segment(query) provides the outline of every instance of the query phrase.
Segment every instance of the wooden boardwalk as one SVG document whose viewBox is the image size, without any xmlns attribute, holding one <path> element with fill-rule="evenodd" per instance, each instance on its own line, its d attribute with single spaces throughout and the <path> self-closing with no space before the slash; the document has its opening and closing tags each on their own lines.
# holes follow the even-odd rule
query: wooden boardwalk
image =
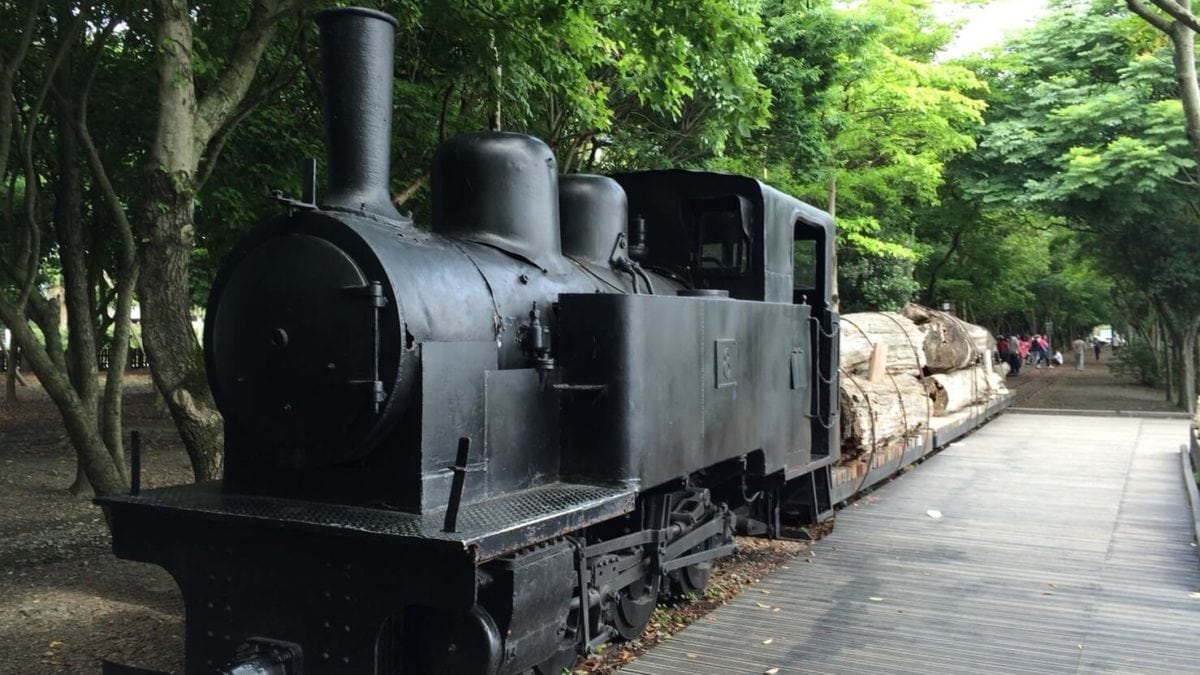
<svg viewBox="0 0 1200 675">
<path fill-rule="evenodd" d="M 1085 672 L 1171 673 L 1200 672 L 1200 569 L 1179 460 L 1179 447 L 1189 438 L 1185 420 L 1006 414 L 941 452 L 911 472 L 838 513 L 834 532 L 792 563 L 626 667 L 624 673 L 649 675 L 687 673 L 1066 673 Z"/>
</svg>

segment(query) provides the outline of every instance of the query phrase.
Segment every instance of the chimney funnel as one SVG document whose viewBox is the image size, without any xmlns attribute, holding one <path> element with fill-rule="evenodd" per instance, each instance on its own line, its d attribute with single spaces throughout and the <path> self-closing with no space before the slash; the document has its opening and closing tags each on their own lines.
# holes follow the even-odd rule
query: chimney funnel
<svg viewBox="0 0 1200 675">
<path fill-rule="evenodd" d="M 324 117 L 328 158 L 328 190 L 322 206 L 355 211 L 364 211 L 390 219 L 401 219 L 391 201 L 389 186 L 390 151 L 393 98 L 392 93 L 394 37 L 398 22 L 392 17 L 379 11 L 363 8 L 344 8 L 324 11 L 315 17 L 319 25 L 324 94 Z"/>
</svg>

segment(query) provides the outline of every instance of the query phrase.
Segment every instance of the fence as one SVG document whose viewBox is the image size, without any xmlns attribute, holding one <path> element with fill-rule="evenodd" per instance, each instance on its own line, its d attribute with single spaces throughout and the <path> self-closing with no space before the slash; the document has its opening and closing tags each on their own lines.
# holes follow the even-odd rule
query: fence
<svg viewBox="0 0 1200 675">
<path fill-rule="evenodd" d="M 148 367 L 148 362 L 144 350 L 140 348 L 129 347 L 126 364 L 128 369 L 143 369 Z M 26 362 L 19 349 L 14 347 L 13 350 L 0 350 L 0 373 L 7 371 L 12 352 L 16 353 L 18 370 L 26 370 Z M 107 371 L 111 363 L 111 349 L 108 345 L 100 350 L 98 357 L 98 368 L 102 371 Z"/>
<path fill-rule="evenodd" d="M 126 365 L 127 369 L 141 369 L 146 368 L 148 364 L 144 350 L 138 348 L 130 347 L 128 351 Z M 98 366 L 101 371 L 107 371 L 111 363 L 111 347 L 105 346 L 100 351 L 98 358 Z"/>
</svg>

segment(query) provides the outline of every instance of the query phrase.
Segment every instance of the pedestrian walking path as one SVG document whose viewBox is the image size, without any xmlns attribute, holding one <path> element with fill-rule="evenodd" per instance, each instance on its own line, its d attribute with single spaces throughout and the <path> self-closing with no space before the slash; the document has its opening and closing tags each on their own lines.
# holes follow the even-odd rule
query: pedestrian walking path
<svg viewBox="0 0 1200 675">
<path fill-rule="evenodd" d="M 1200 559 L 1192 542 L 1190 514 L 1180 467 L 1179 446 L 1187 441 L 1188 425 L 1183 420 L 1006 414 L 837 514 L 835 530 L 810 551 L 627 666 L 623 673 L 650 675 L 669 673 L 983 673 L 1200 672 Z"/>
</svg>

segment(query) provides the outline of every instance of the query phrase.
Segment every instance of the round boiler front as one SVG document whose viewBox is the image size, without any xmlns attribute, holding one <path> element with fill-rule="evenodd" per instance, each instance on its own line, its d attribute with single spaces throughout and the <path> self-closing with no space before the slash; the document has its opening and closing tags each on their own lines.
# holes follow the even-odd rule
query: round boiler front
<svg viewBox="0 0 1200 675">
<path fill-rule="evenodd" d="M 213 292 L 219 294 L 209 313 L 206 342 L 212 383 L 223 415 L 259 440 L 253 451 L 271 453 L 273 464 L 295 468 L 315 468 L 351 460 L 366 453 L 365 442 L 382 420 L 381 407 L 398 374 L 398 359 L 381 359 L 381 335 L 399 333 L 399 315 L 379 281 L 340 246 L 327 239 L 307 233 L 292 232 L 266 238 L 244 254 L 226 273 Z"/>
</svg>

